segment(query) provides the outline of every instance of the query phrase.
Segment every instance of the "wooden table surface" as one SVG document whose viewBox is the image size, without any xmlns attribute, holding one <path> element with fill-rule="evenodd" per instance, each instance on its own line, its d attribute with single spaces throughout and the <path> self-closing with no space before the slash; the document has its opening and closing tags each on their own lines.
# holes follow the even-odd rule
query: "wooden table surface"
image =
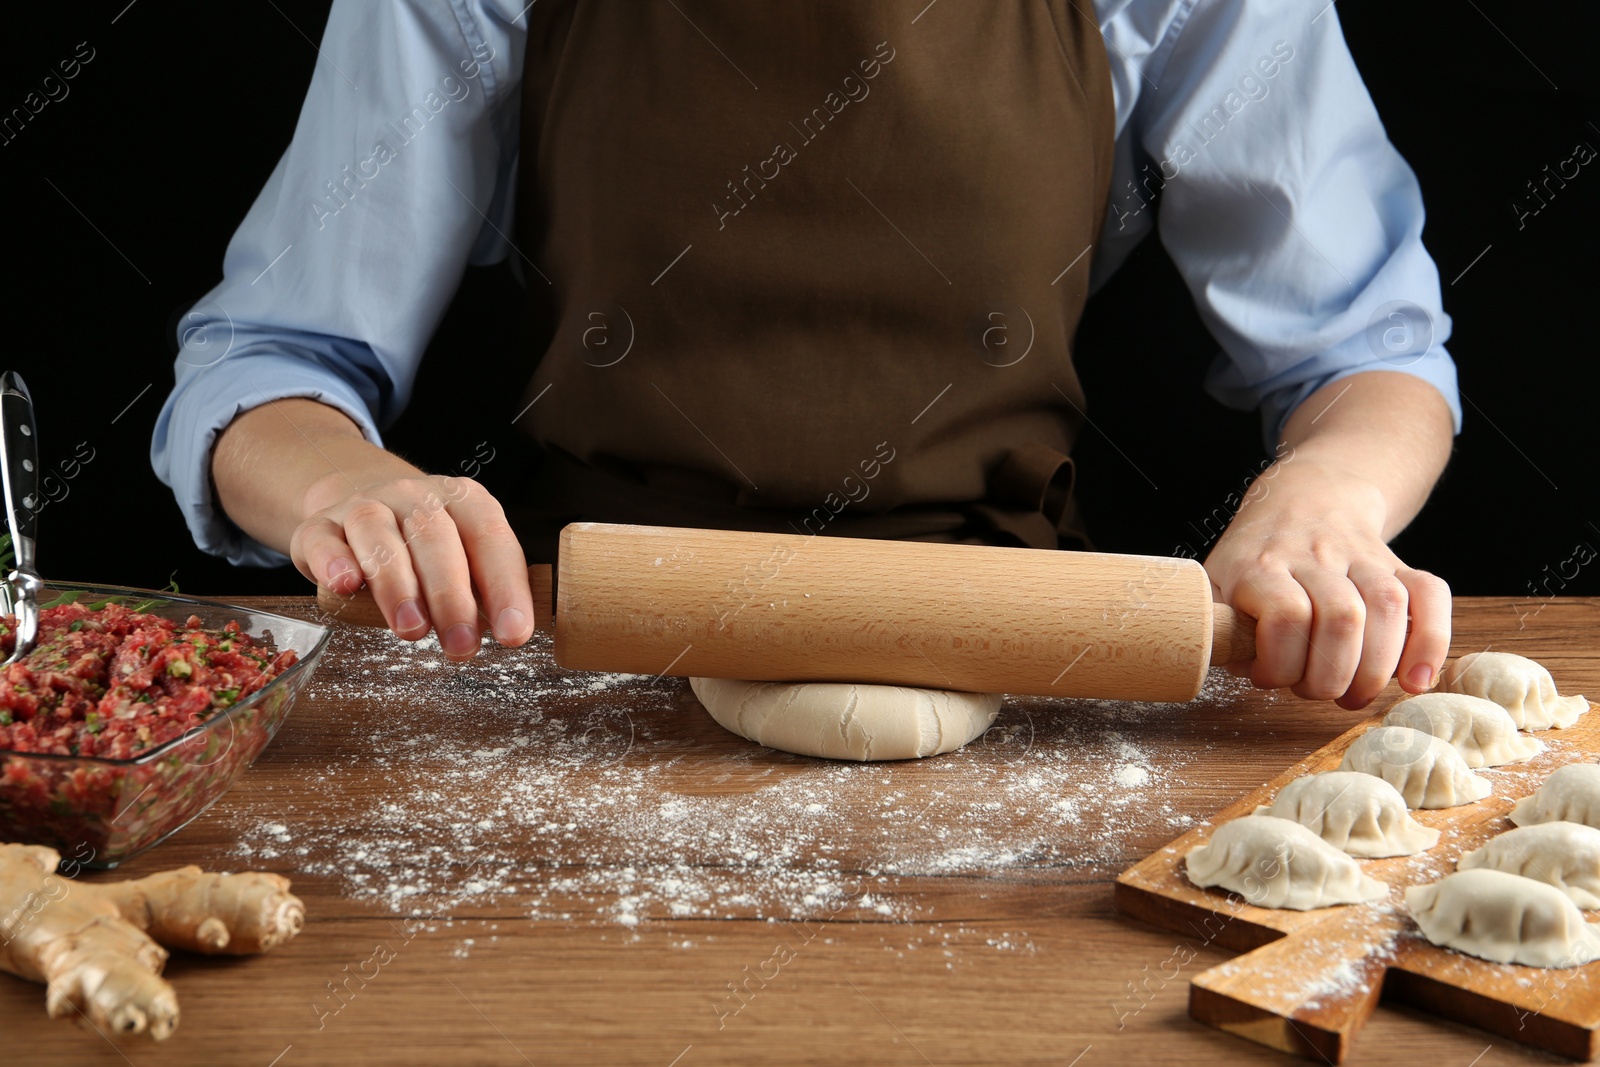
<svg viewBox="0 0 1600 1067">
<path fill-rule="evenodd" d="M 658 1067 L 761 1063 L 1002 1064 L 1293 1063 L 1279 1054 L 1193 1023 L 1186 1015 L 1187 976 L 1232 954 L 1195 943 L 1189 963 L 1180 938 L 1114 914 L 1110 888 L 1117 873 L 1369 714 L 1251 690 L 1217 672 L 1192 706 L 1008 699 L 992 732 L 963 752 L 909 764 L 835 765 L 764 751 L 719 729 L 678 680 L 570 675 L 553 666 L 547 646 L 491 653 L 461 670 L 377 632 L 339 629 L 308 691 L 272 745 L 229 795 L 169 841 L 122 867 L 118 877 L 189 863 L 230 871 L 251 867 L 286 873 L 307 904 L 308 926 L 294 942 L 262 958 L 214 960 L 175 955 L 168 967 L 184 1012 L 171 1040 L 116 1039 L 45 1018 L 42 988 L 0 977 L 4 1063 L 142 1064 L 642 1064 Z M 1462 597 L 1456 605 L 1453 656 L 1489 647 L 1531 655 L 1551 668 L 1563 692 L 1600 692 L 1600 600 L 1529 601 Z M 1360 1036 L 1352 1064 L 1490 1065 L 1546 1058 L 1468 1028 L 1384 1007 Z M 309 599 L 254 599 L 254 605 L 311 618 Z"/>
</svg>

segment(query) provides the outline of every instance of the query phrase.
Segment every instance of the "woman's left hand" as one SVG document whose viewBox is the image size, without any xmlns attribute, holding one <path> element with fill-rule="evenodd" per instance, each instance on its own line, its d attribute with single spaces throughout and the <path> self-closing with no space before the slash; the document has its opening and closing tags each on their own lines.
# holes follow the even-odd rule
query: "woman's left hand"
<svg viewBox="0 0 1600 1067">
<path fill-rule="evenodd" d="M 1448 585 L 1435 575 L 1407 566 L 1384 542 L 1388 506 L 1381 488 L 1322 460 L 1296 457 L 1292 449 L 1251 485 L 1236 515 L 1204 563 L 1218 599 L 1257 619 L 1257 658 L 1248 664 L 1249 677 L 1258 688 L 1288 688 L 1305 699 L 1334 700 L 1346 710 L 1365 707 L 1395 675 L 1406 692 L 1421 693 L 1433 686 L 1447 655 L 1451 633 L 1451 599 Z"/>
</svg>

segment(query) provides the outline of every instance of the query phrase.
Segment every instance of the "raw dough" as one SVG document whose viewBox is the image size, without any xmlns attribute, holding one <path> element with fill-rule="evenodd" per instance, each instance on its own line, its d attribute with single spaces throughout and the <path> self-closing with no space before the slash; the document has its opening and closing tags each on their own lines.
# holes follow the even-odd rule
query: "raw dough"
<svg viewBox="0 0 1600 1067">
<path fill-rule="evenodd" d="M 1383 720 L 1383 725 L 1411 727 L 1445 740 L 1460 753 L 1469 768 L 1495 766 L 1526 761 L 1545 749 L 1542 742 L 1519 732 L 1515 721 L 1503 707 L 1489 700 L 1460 693 L 1430 692 L 1405 699 L 1393 706 Z"/>
<path fill-rule="evenodd" d="M 1408 806 L 1414 808 L 1443 808 L 1476 801 L 1489 795 L 1491 787 L 1488 781 L 1472 773 L 1459 753 L 1447 742 L 1424 732 L 1403 726 L 1379 726 L 1362 733 L 1348 748 L 1339 769 L 1363 772 L 1382 778 L 1398 789 Z"/>
<path fill-rule="evenodd" d="M 871 684 L 829 683 L 774 683 L 691 677 L 690 687 L 715 720 L 728 730 L 767 747 L 802 755 L 851 760 L 897 760 L 923 757 L 957 750 L 983 733 L 997 716 L 1002 696 Z"/>
<path fill-rule="evenodd" d="M 1281 788 L 1271 805 L 1258 806 L 1254 814 L 1287 818 L 1318 834 L 1324 841 L 1350 855 L 1365 858 L 1388 857 L 1415 854 L 1435 846 L 1441 831 L 1418 824 L 1409 814 L 1405 800 L 1395 787 L 1380 777 L 1353 771 L 1331 771 L 1297 778 Z"/>
<path fill-rule="evenodd" d="M 1423 933 L 1432 943 L 1497 962 L 1544 967 L 1569 967 L 1600 959 L 1600 938 L 1568 897 L 1552 885 L 1497 870 L 1481 868 L 1457 872 L 1436 883 L 1409 888 L 1405 894 L 1406 903 Z"/>
<path fill-rule="evenodd" d="M 1464 693 L 1489 699 L 1505 708 L 1520 729 L 1538 730 L 1569 727 L 1588 710 L 1588 703 L 1583 696 L 1560 697 L 1548 670 L 1533 660 L 1509 653 L 1485 651 L 1460 657 L 1446 668 L 1439 684 L 1444 691 Z"/>
<path fill-rule="evenodd" d="M 1545 882 L 1564 892 L 1579 908 L 1600 910 L 1600 829 L 1568 821 L 1554 821 L 1509 830 L 1494 837 L 1483 846 L 1462 856 L 1457 869 L 1489 868 Z"/>
<path fill-rule="evenodd" d="M 1185 870 L 1189 880 L 1199 887 L 1219 886 L 1242 895 L 1249 904 L 1265 908 L 1307 910 L 1340 904 L 1378 900 L 1388 895 L 1388 886 L 1364 874 L 1357 862 L 1299 823 L 1257 813 L 1225 823 L 1212 834 L 1209 842 L 1190 851 L 1185 858 Z"/>
<path fill-rule="evenodd" d="M 1533 794 L 1518 800 L 1510 813 L 1510 820 L 1518 826 L 1524 826 L 1562 820 L 1600 827 L 1600 765 L 1589 763 L 1574 763 L 1562 767 L 1553 772 Z"/>
</svg>

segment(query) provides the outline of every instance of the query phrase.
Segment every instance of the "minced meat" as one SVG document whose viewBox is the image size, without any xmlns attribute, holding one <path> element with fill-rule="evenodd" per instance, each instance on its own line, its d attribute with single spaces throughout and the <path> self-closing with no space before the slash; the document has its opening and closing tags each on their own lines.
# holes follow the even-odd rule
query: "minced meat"
<svg viewBox="0 0 1600 1067">
<path fill-rule="evenodd" d="M 126 760 L 179 737 L 257 691 L 298 660 L 293 650 L 278 652 L 257 643 L 233 621 L 220 630 L 206 630 L 194 615 L 184 625 L 111 602 L 95 609 L 70 602 L 42 610 L 37 645 L 25 659 L 0 671 L 0 750 Z M 14 618 L 0 615 L 0 658 L 15 646 Z"/>
</svg>

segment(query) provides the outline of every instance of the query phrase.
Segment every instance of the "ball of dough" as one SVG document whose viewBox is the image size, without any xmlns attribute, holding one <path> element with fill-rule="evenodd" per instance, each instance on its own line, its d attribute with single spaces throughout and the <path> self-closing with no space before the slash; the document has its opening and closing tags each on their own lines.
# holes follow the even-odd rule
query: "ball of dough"
<svg viewBox="0 0 1600 1067">
<path fill-rule="evenodd" d="M 835 683 L 779 683 L 691 677 L 690 687 L 715 720 L 728 730 L 764 746 L 801 755 L 862 761 L 912 759 L 956 750 L 982 734 L 996 718 L 1002 698 L 997 695 L 867 684 Z"/>
</svg>

